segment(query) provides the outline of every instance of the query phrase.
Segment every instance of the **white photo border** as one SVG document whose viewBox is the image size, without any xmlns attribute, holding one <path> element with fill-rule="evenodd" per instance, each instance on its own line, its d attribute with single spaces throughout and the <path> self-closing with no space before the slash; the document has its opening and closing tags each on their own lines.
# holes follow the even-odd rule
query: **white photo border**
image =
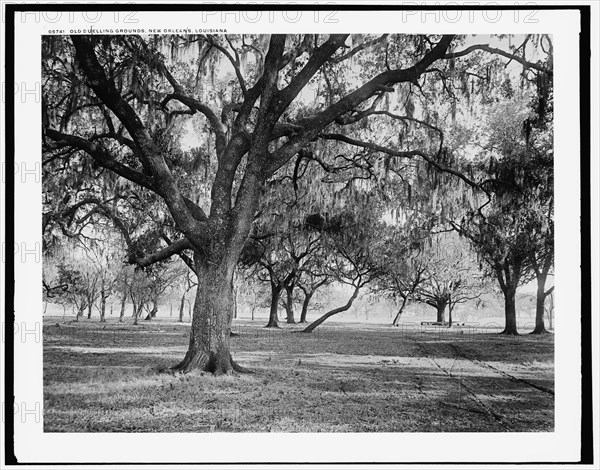
<svg viewBox="0 0 600 470">
<path fill-rule="evenodd" d="M 15 455 L 20 462 L 94 462 L 167 463 L 349 462 L 432 462 L 578 462 L 581 455 L 581 323 L 573 320 L 580 312 L 582 285 L 580 216 L 580 198 L 588 196 L 580 193 L 579 53 L 580 12 L 577 8 L 517 10 L 486 10 L 474 5 L 468 10 L 400 10 L 391 5 L 387 11 L 372 9 L 347 10 L 339 6 L 330 11 L 282 10 L 277 5 L 249 6 L 244 10 L 213 11 L 205 10 L 174 11 L 174 5 L 163 5 L 163 11 L 135 10 L 118 12 L 107 10 L 112 5 L 99 3 L 97 12 L 77 10 L 76 4 L 71 11 L 41 10 L 15 13 L 14 40 L 17 51 L 14 56 L 15 112 L 15 174 L 14 199 L 18 202 L 14 214 L 14 280 L 15 333 L 14 338 L 14 390 L 17 412 L 14 416 Z M 43 410 L 43 362 L 41 334 L 42 315 L 41 212 L 41 36 L 48 34 L 86 33 L 92 25 L 94 30 L 177 29 L 226 29 L 228 33 L 329 33 L 342 32 L 439 33 L 476 34 L 541 33 L 552 34 L 554 43 L 556 236 L 555 431 L 550 433 L 426 433 L 255 434 L 213 433 L 201 434 L 43 433 L 43 419 L 34 419 L 38 409 Z M 595 320 L 594 345 L 599 337 Z"/>
</svg>

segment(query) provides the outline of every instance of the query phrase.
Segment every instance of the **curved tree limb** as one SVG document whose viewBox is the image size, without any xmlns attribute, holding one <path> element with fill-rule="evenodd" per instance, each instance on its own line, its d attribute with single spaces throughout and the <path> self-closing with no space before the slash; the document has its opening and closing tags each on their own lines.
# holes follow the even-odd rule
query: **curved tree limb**
<svg viewBox="0 0 600 470">
<path fill-rule="evenodd" d="M 166 96 L 161 103 L 161 107 L 165 108 L 169 101 L 176 100 L 186 105 L 191 110 L 200 112 L 206 117 L 209 122 L 211 128 L 215 133 L 215 148 L 218 158 L 222 155 L 226 145 L 226 134 L 223 125 L 217 116 L 211 108 L 192 97 L 184 93 L 183 88 L 179 84 L 174 93 Z M 163 74 L 168 73 L 170 77 L 170 74 L 163 65 Z M 171 113 L 176 113 L 177 111 L 171 111 Z M 181 110 L 179 113 L 183 113 Z"/>
<path fill-rule="evenodd" d="M 181 250 L 181 251 L 177 252 L 178 255 L 191 271 L 198 275 L 195 264 L 191 258 Z M 168 236 L 163 233 L 162 237 L 169 246 L 173 246 L 173 242 L 170 240 Z"/>
<path fill-rule="evenodd" d="M 137 171 L 117 161 L 114 156 L 92 141 L 78 136 L 67 134 L 51 129 L 45 129 L 45 136 L 59 144 L 67 146 L 86 152 L 89 155 L 101 166 L 112 171 L 122 177 L 147 189 L 163 197 L 161 189 L 155 183 L 153 177 Z M 196 220 L 202 222 L 206 222 L 207 218 L 202 209 L 187 197 L 182 196 L 185 205 Z"/>
<path fill-rule="evenodd" d="M 184 250 L 193 248 L 192 244 L 185 238 L 172 243 L 166 247 L 144 257 L 130 260 L 131 263 L 142 267 L 146 267 L 159 261 L 165 260 L 174 255 L 180 253 Z"/>
<path fill-rule="evenodd" d="M 90 155 L 99 165 L 112 171 L 126 179 L 157 193 L 159 189 L 155 185 L 154 178 L 143 173 L 137 171 L 119 162 L 99 145 L 87 139 L 77 136 L 60 132 L 53 129 L 45 129 L 45 136 L 60 144 L 66 145 L 83 151 Z"/>
<path fill-rule="evenodd" d="M 91 141 L 103 139 L 110 139 L 114 140 L 120 144 L 125 146 L 129 148 L 135 155 L 137 151 L 135 144 L 132 140 L 125 137 L 113 131 L 99 134 L 96 134 L 89 139 Z"/>
<path fill-rule="evenodd" d="M 164 76 L 175 91 L 171 94 L 166 96 L 161 103 L 161 107 L 165 109 L 167 104 L 170 100 L 177 100 L 189 107 L 191 110 L 200 112 L 206 117 L 209 122 L 211 128 L 215 133 L 215 145 L 218 157 L 224 150 L 226 143 L 226 139 L 225 130 L 222 125 L 215 112 L 208 106 L 202 103 L 185 92 L 184 88 L 172 74 L 164 62 L 161 57 L 149 50 L 145 41 L 140 36 L 136 36 L 139 43 L 146 53 L 147 57 L 142 56 L 146 63 Z"/>
<path fill-rule="evenodd" d="M 87 78 L 88 85 L 104 103 L 117 117 L 128 131 L 139 150 L 138 156 L 147 164 L 155 178 L 155 185 L 159 190 L 179 228 L 193 239 L 200 235 L 201 229 L 197 221 L 189 210 L 181 194 L 174 177 L 169 169 L 161 152 L 157 147 L 138 115 L 127 101 L 121 96 L 112 80 L 108 79 L 103 68 L 98 61 L 91 38 L 87 36 L 72 35 L 71 39 L 75 47 L 77 59 Z"/>
<path fill-rule="evenodd" d="M 273 108 L 273 114 L 275 118 L 279 118 L 282 112 L 289 107 L 291 103 L 314 75 L 323 65 L 344 43 L 349 35 L 343 34 L 341 35 L 330 35 L 327 41 L 317 48 L 313 53 L 304 67 L 295 75 L 287 86 L 278 92 L 276 105 Z"/>
<path fill-rule="evenodd" d="M 64 214 L 72 219 L 79 208 L 89 204 L 93 204 L 96 207 L 77 222 L 81 222 L 95 213 L 99 213 L 110 219 L 122 235 L 128 248 L 132 246 L 132 242 L 129 230 L 125 224 L 110 207 L 106 206 L 106 201 L 101 201 L 100 199 L 91 197 L 92 198 L 87 198 L 77 203 L 66 210 Z"/>
<path fill-rule="evenodd" d="M 207 35 L 211 46 L 215 48 L 225 55 L 233 67 L 239 84 L 243 95 L 245 96 L 247 92 L 247 89 L 245 81 L 240 69 L 240 64 L 239 55 L 228 36 L 225 34 L 225 38 L 236 56 L 235 59 L 227 49 L 216 42 L 211 35 Z"/>
<path fill-rule="evenodd" d="M 382 88 L 398 83 L 405 82 L 416 83 L 421 74 L 425 72 L 430 65 L 437 60 L 443 58 L 454 37 L 453 35 L 445 35 L 440 40 L 421 60 L 411 67 L 405 69 L 389 70 L 381 73 L 360 87 L 321 112 L 298 124 L 302 125 L 305 129 L 291 138 L 273 154 L 270 165 L 267 171 L 272 173 L 281 167 L 295 154 L 304 147 L 337 118 L 357 107 L 361 103 L 375 94 L 381 92 Z"/>
<path fill-rule="evenodd" d="M 466 183 L 470 186 L 476 188 L 480 188 L 480 184 L 472 180 L 460 172 L 443 166 L 441 165 L 422 151 L 415 150 L 407 151 L 400 151 L 369 142 L 360 141 L 341 134 L 321 134 L 317 137 L 328 140 L 334 140 L 347 143 L 356 146 L 384 153 L 394 157 L 407 158 L 412 158 L 417 156 L 428 162 L 438 170 L 456 176 Z"/>
<path fill-rule="evenodd" d="M 446 54 L 441 58 L 447 59 L 458 58 L 467 55 L 476 50 L 481 50 L 493 54 L 497 54 L 515 61 L 526 67 L 545 73 L 551 76 L 553 75 L 553 71 L 539 64 L 528 61 L 522 57 L 497 48 L 493 48 L 486 44 L 482 44 L 478 45 L 472 45 L 461 51 Z"/>
<path fill-rule="evenodd" d="M 375 39 L 365 42 L 360 43 L 358 46 L 338 57 L 330 58 L 329 62 L 337 64 L 355 55 L 362 50 L 367 49 L 385 41 L 385 40 L 390 35 L 386 33 Z"/>
</svg>

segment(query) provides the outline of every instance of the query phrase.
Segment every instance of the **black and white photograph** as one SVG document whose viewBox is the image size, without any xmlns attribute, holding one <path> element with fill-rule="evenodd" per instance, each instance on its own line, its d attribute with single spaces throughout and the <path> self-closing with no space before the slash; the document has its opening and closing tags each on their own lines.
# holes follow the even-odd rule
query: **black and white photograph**
<svg viewBox="0 0 600 470">
<path fill-rule="evenodd" d="M 590 188 L 579 181 L 581 165 L 589 164 L 589 144 L 580 143 L 580 96 L 579 63 L 568 69 L 567 44 L 576 44 L 569 59 L 580 58 L 580 30 L 567 41 L 555 29 L 524 21 L 529 10 L 497 10 L 513 23 L 503 30 L 492 20 L 470 28 L 466 9 L 463 28 L 448 20 L 449 29 L 427 20 L 435 11 L 329 11 L 325 10 L 171 11 L 147 11 L 158 21 L 128 23 L 125 10 L 86 12 L 86 21 L 48 22 L 28 39 L 37 55 L 15 55 L 14 66 L 26 61 L 40 74 L 35 114 L 25 119 L 15 108 L 16 162 L 27 119 L 36 138 L 27 147 L 40 172 L 33 214 L 22 208 L 15 189 L 15 227 L 27 220 L 38 251 L 33 255 L 15 239 L 14 263 L 34 261 L 38 275 L 15 275 L 14 379 L 23 389 L 21 360 L 32 361 L 37 402 L 15 400 L 11 414 L 24 425 L 35 425 L 40 437 L 70 447 L 71 435 L 92 447 L 96 435 L 120 455 L 115 462 L 157 462 L 220 463 L 404 462 L 403 447 L 420 446 L 411 462 L 582 462 L 582 442 L 588 422 L 582 407 L 586 398 L 584 357 L 592 314 L 585 310 L 584 233 L 580 203 Z M 363 441 L 386 446 L 404 442 L 395 454 L 352 449 Z M 97 463 L 113 461 L 98 446 L 88 457 Z M 332 439 L 331 450 L 309 451 L 322 437 Z M 212 447 L 209 457 L 191 449 L 191 441 Z M 61 455 L 62 461 L 84 462 L 86 446 L 77 458 Z M 420 23 L 408 28 L 385 15 Z M 574 74 L 570 96 L 564 90 L 567 75 Z M 483 9 L 471 14 L 490 19 L 496 13 Z M 18 308 L 20 297 L 40 306 Z M 339 24 L 344 12 L 359 23 Z M 558 441 L 572 457 L 560 460 Z M 88 20 L 99 13 L 114 23 Z M 556 19 L 568 12 L 540 11 Z M 35 336 L 35 355 L 25 352 Z M 363 15 L 370 27 L 360 28 Z"/>
</svg>

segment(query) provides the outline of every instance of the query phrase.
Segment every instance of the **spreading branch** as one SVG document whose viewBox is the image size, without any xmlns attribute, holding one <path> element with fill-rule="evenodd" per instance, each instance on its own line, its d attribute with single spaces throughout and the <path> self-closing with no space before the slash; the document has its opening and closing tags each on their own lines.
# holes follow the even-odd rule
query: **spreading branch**
<svg viewBox="0 0 600 470">
<path fill-rule="evenodd" d="M 274 153 L 268 171 L 272 173 L 277 170 L 296 154 L 337 118 L 349 112 L 374 95 L 381 92 L 383 88 L 397 83 L 406 82 L 417 83 L 418 79 L 428 68 L 434 62 L 443 57 L 455 36 L 445 35 L 440 40 L 421 60 L 411 67 L 405 69 L 389 70 L 381 73 L 354 91 L 319 113 L 299 123 L 305 129 L 292 137 Z"/>
<path fill-rule="evenodd" d="M 139 150 L 138 155 L 144 165 L 149 167 L 154 177 L 154 185 L 159 189 L 158 193 L 163 197 L 174 219 L 181 230 L 192 238 L 202 237 L 205 228 L 200 225 L 193 215 L 181 194 L 174 177 L 169 169 L 162 153 L 156 145 L 138 115 L 128 102 L 121 96 L 112 80 L 108 79 L 103 68 L 96 57 L 91 37 L 74 35 L 70 37 L 75 47 L 77 60 L 87 79 L 88 85 L 121 122 L 125 127 Z"/>
<path fill-rule="evenodd" d="M 193 247 L 191 243 L 186 239 L 182 239 L 168 245 L 168 246 L 153 253 L 140 258 L 134 258 L 130 260 L 130 263 L 135 264 L 141 267 L 146 267 L 158 262 L 169 258 L 174 255 L 178 254 L 187 249 L 192 249 Z"/>
<path fill-rule="evenodd" d="M 508 52 L 497 48 L 493 48 L 486 44 L 481 44 L 477 45 L 473 45 L 461 51 L 444 54 L 443 59 L 451 59 L 465 56 L 477 50 L 481 50 L 493 54 L 500 55 L 515 61 L 527 68 L 530 68 L 547 74 L 552 77 L 553 71 L 539 64 L 528 61 L 525 58 Z"/>
<path fill-rule="evenodd" d="M 400 151 L 369 142 L 362 141 L 348 137 L 342 134 L 328 134 L 324 133 L 319 135 L 318 137 L 326 140 L 334 140 L 347 143 L 351 145 L 368 149 L 378 152 L 384 153 L 393 157 L 404 158 L 410 159 L 415 157 L 419 157 L 426 161 L 438 170 L 445 173 L 451 174 L 459 178 L 471 187 L 480 188 L 480 184 L 472 180 L 460 172 L 444 166 L 440 164 L 434 159 L 423 152 L 418 150 Z"/>
</svg>

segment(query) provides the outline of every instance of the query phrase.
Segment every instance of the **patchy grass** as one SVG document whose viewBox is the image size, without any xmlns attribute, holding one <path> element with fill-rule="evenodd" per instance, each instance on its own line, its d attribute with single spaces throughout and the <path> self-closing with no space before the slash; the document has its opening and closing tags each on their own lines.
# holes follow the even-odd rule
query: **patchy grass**
<svg viewBox="0 0 600 470">
<path fill-rule="evenodd" d="M 554 354 L 553 335 L 508 337 L 477 330 L 394 328 L 378 325 L 339 323 L 324 324 L 312 334 L 291 334 L 301 326 L 289 326 L 277 331 L 262 329 L 262 323 L 237 322 L 234 329 L 240 335 L 231 338 L 235 360 L 254 370 L 256 374 L 216 377 L 195 372 L 176 376 L 156 372 L 156 367 L 174 365 L 184 356 L 188 338 L 189 325 L 160 321 L 138 325 L 83 321 L 71 323 L 55 318 L 46 318 L 44 326 L 44 430 L 48 432 L 379 432 L 553 431 L 554 426 Z"/>
</svg>

